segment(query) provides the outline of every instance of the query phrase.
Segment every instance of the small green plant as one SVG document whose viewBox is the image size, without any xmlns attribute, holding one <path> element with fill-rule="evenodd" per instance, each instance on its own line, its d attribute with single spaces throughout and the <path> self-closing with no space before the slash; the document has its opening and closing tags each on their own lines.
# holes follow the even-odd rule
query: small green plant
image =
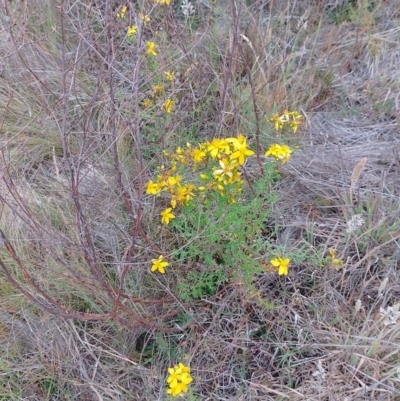
<svg viewBox="0 0 400 401">
<path fill-rule="evenodd" d="M 378 6 L 378 2 L 367 0 L 350 0 L 335 8 L 331 11 L 330 15 L 333 21 L 337 25 L 348 22 L 355 23 L 364 26 L 371 26 L 374 21 L 374 14 Z"/>
<path fill-rule="evenodd" d="M 250 284 L 255 274 L 263 271 L 263 264 L 259 261 L 265 257 L 265 241 L 262 237 L 262 232 L 275 197 L 271 189 L 274 182 L 280 178 L 272 162 L 265 164 L 263 177 L 245 190 L 242 169 L 247 157 L 255 153 L 247 147 L 246 139 L 242 134 L 236 137 L 218 138 L 200 143 L 196 147 L 189 143 L 184 147 L 177 147 L 173 153 L 164 150 L 165 164 L 159 166 L 157 178 L 147 182 L 146 194 L 169 200 L 169 207 L 161 211 L 161 223 L 169 225 L 178 238 L 180 251 L 169 253 L 180 263 L 191 266 L 200 266 L 179 279 L 177 290 L 180 298 L 184 301 L 214 295 L 221 283 L 233 277 Z M 282 131 L 288 129 L 296 132 L 301 116 L 296 112 L 285 112 L 282 117 L 276 116 L 279 122 L 272 119 L 277 129 Z M 273 144 L 265 154 L 284 164 L 289 160 L 292 150 L 286 145 Z M 274 269 L 281 275 L 287 275 L 290 259 L 282 257 L 274 252 L 275 259 L 270 260 Z M 158 260 L 154 259 L 152 271 L 166 272 L 158 268 Z M 179 218 L 175 217 L 179 206 Z"/>
<path fill-rule="evenodd" d="M 179 237 L 181 246 L 174 256 L 175 260 L 196 268 L 180 279 L 177 288 L 179 296 L 183 301 L 214 295 L 222 283 L 231 278 L 243 280 L 249 285 L 255 274 L 263 272 L 264 268 L 261 262 L 266 255 L 266 251 L 271 245 L 266 246 L 266 240 L 262 236 L 262 232 L 270 213 L 271 207 L 276 198 L 273 192 L 268 191 L 271 181 L 276 179 L 276 172 L 268 167 L 264 170 L 267 174 L 253 187 L 254 194 L 244 193 L 242 197 L 232 204 L 227 204 L 226 199 L 217 192 L 204 203 L 192 202 L 183 206 L 179 219 L 174 220 L 171 224 L 171 229 Z M 254 197 L 248 201 L 245 196 Z"/>
<path fill-rule="evenodd" d="M 222 283 L 226 281 L 226 277 L 224 272 L 219 269 L 214 269 L 201 272 L 194 272 L 188 273 L 186 277 L 179 282 L 177 286 L 178 294 L 179 298 L 183 301 L 188 301 L 199 298 L 205 297 L 209 297 L 215 295 L 219 287 Z"/>
<path fill-rule="evenodd" d="M 365 251 L 370 244 L 375 245 L 390 241 L 399 231 L 400 227 L 397 216 L 397 207 L 393 201 L 386 201 L 379 196 L 370 194 L 363 198 L 355 208 L 355 214 L 347 221 L 347 234 L 357 237 L 357 245 L 360 251 Z"/>
</svg>

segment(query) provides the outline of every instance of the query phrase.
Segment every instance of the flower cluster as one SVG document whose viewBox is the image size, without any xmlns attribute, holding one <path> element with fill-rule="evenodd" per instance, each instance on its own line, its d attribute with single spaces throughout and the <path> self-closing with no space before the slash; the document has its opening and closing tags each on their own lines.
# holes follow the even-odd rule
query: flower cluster
<svg viewBox="0 0 400 401">
<path fill-rule="evenodd" d="M 156 75 L 151 85 L 151 89 L 148 93 L 150 94 L 150 98 L 148 97 L 142 100 L 141 104 L 143 108 L 148 109 L 152 107 L 156 102 L 163 111 L 168 114 L 172 113 L 175 104 L 174 100 L 168 97 L 163 101 L 159 98 L 164 94 L 165 88 L 164 84 L 174 81 L 175 75 L 174 71 L 165 70 L 162 76 Z M 157 44 L 153 41 L 150 40 L 145 42 L 146 49 L 146 53 L 149 57 L 149 63 L 155 68 L 159 67 L 155 59 L 158 55 L 158 51 Z M 132 38 L 137 33 L 138 27 L 135 25 L 128 28 L 127 37 Z M 147 15 L 139 13 L 139 18 L 144 26 L 150 21 L 150 17 Z M 158 0 L 157 3 L 169 5 L 170 1 L 168 0 Z"/>
<path fill-rule="evenodd" d="M 157 52 L 155 50 L 156 46 L 155 42 L 149 41 L 147 41 L 146 44 L 147 48 L 147 52 L 146 53 L 153 56 L 157 56 Z"/>
<path fill-rule="evenodd" d="M 195 9 L 193 5 L 191 4 L 189 0 L 183 0 L 181 4 L 181 8 L 182 12 L 185 17 L 189 17 L 195 13 Z"/>
<path fill-rule="evenodd" d="M 170 163 L 170 167 L 161 166 L 156 180 L 151 180 L 147 183 L 146 194 L 159 196 L 163 193 L 169 194 L 171 206 L 161 212 L 161 222 L 167 224 L 176 216 L 171 212 L 179 205 L 186 205 L 200 193 L 207 195 L 210 191 L 216 191 L 231 203 L 235 203 L 235 198 L 242 190 L 243 182 L 239 168 L 244 164 L 247 157 L 255 153 L 247 147 L 246 139 L 242 134 L 237 137 L 221 138 L 215 138 L 211 141 L 204 142 L 193 148 L 188 142 L 185 148 L 179 147 L 171 154 L 164 152 Z M 178 168 L 185 173 L 189 174 L 188 181 L 184 180 L 183 174 L 178 174 Z M 173 103 L 163 105 L 167 110 Z"/>
<path fill-rule="evenodd" d="M 155 78 L 155 84 L 151 85 L 150 98 L 148 97 L 142 100 L 142 106 L 147 109 L 153 106 L 153 104 L 157 102 L 161 105 L 162 110 L 169 114 L 173 111 L 175 103 L 171 98 L 167 97 L 164 102 L 160 101 L 165 91 L 165 87 L 160 76 Z M 173 81 L 175 77 L 175 73 L 172 71 L 164 71 L 164 75 L 167 83 Z M 154 47 L 152 47 L 153 42 L 147 42 L 148 49 L 155 52 Z"/>
<path fill-rule="evenodd" d="M 288 268 L 290 261 L 290 259 L 288 258 L 284 258 L 278 257 L 276 258 L 271 260 L 271 263 L 273 266 L 278 268 L 278 274 L 281 275 L 288 275 Z"/>
<path fill-rule="evenodd" d="M 188 390 L 188 386 L 193 380 L 190 374 L 190 367 L 186 366 L 180 363 L 172 368 L 168 368 L 169 377 L 167 378 L 167 382 L 169 386 L 167 393 L 173 395 L 171 396 L 176 396 L 181 394 L 182 392 L 186 393 Z"/>
<path fill-rule="evenodd" d="M 166 77 L 167 81 L 173 81 L 175 77 L 175 73 L 170 71 L 165 71 L 164 73 Z"/>
<path fill-rule="evenodd" d="M 271 156 L 272 156 L 276 159 L 274 160 L 281 161 L 283 165 L 284 164 L 288 161 L 292 152 L 292 150 L 286 145 L 273 144 L 268 150 L 265 154 L 266 157 Z"/>
<path fill-rule="evenodd" d="M 286 129 L 286 127 L 290 127 L 290 128 L 295 134 L 297 130 L 299 125 L 301 124 L 301 120 L 303 116 L 296 111 L 289 112 L 288 110 L 284 110 L 283 114 L 279 116 L 280 115 L 276 114 L 271 118 L 267 121 L 275 123 L 274 124 L 275 130 L 280 131 L 282 131 Z"/>
<path fill-rule="evenodd" d="M 127 33 L 127 37 L 130 38 L 134 36 L 137 32 L 137 26 L 135 25 L 129 27 Z"/>
<path fill-rule="evenodd" d="M 121 19 L 125 18 L 125 15 L 128 8 L 125 4 L 118 13 L 117 11 L 116 17 Z"/>
<path fill-rule="evenodd" d="M 139 13 L 138 16 L 139 18 L 142 22 L 144 26 L 147 26 L 147 23 L 150 22 L 150 17 L 148 15 L 141 13 Z"/>
<path fill-rule="evenodd" d="M 330 264 L 335 270 L 339 270 L 343 265 L 343 260 L 338 258 L 336 258 L 336 249 L 332 248 L 330 248 L 329 251 L 330 257 L 330 261 L 329 259 Z"/>
<path fill-rule="evenodd" d="M 360 214 L 355 214 L 357 215 L 353 215 L 351 219 L 346 223 L 347 225 L 346 231 L 349 235 L 350 234 L 355 231 L 359 228 L 362 227 L 365 222 L 365 221 L 362 215 Z"/>
</svg>

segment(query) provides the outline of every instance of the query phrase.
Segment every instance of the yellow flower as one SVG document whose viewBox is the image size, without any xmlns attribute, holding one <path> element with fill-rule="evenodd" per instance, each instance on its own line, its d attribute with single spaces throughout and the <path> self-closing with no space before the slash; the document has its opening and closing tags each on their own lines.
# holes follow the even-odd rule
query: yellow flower
<svg viewBox="0 0 400 401">
<path fill-rule="evenodd" d="M 164 183 L 160 182 L 155 183 L 151 180 L 150 180 L 147 185 L 146 194 L 151 195 L 158 195 L 161 191 L 164 186 Z"/>
<path fill-rule="evenodd" d="M 194 195 L 193 192 L 195 190 L 195 186 L 191 184 L 187 184 L 182 186 L 178 185 L 176 196 L 176 198 L 179 202 L 181 204 L 186 204 L 192 200 Z"/>
<path fill-rule="evenodd" d="M 282 161 L 282 164 L 285 164 L 289 159 L 292 152 L 292 150 L 286 145 L 273 144 L 268 150 L 265 154 L 266 157 L 270 156 L 270 155 L 274 157 L 277 161 L 278 160 Z"/>
<path fill-rule="evenodd" d="M 148 41 L 146 42 L 147 50 L 147 54 L 155 56 L 157 56 L 157 52 L 155 50 L 155 46 L 156 46 L 155 42 Z"/>
<path fill-rule="evenodd" d="M 288 110 L 284 110 L 282 115 L 280 117 L 277 113 L 271 118 L 267 121 L 275 123 L 274 124 L 275 131 L 276 130 L 283 130 L 285 123 L 289 125 L 293 131 L 293 133 L 296 133 L 297 129 L 301 122 L 300 119 L 303 117 L 299 113 L 295 111 L 289 112 Z"/>
<path fill-rule="evenodd" d="M 230 151 L 228 141 L 225 139 L 214 138 L 211 142 L 207 142 L 207 151 L 210 155 L 214 159 L 220 156 L 221 152 L 225 153 L 226 154 L 230 154 Z"/>
<path fill-rule="evenodd" d="M 152 87 L 154 95 L 157 96 L 158 96 L 162 94 L 164 90 L 164 86 L 162 85 L 153 85 Z"/>
<path fill-rule="evenodd" d="M 169 376 L 167 379 L 167 383 L 171 386 L 169 387 L 176 387 L 178 383 L 180 380 L 181 375 L 175 371 L 175 368 L 168 368 Z"/>
<path fill-rule="evenodd" d="M 200 163 L 205 160 L 206 156 L 206 154 L 202 147 L 197 148 L 193 149 L 192 156 L 194 162 L 196 163 Z"/>
<path fill-rule="evenodd" d="M 129 38 L 136 34 L 137 32 L 137 26 L 133 25 L 135 26 L 132 26 L 128 28 L 127 37 Z"/>
<path fill-rule="evenodd" d="M 169 5 L 171 1 L 172 0 L 154 0 L 156 4 L 157 3 L 167 5 Z"/>
<path fill-rule="evenodd" d="M 170 204 L 173 209 L 175 209 L 177 204 L 177 195 L 173 194 L 171 198 Z"/>
<path fill-rule="evenodd" d="M 166 71 L 164 73 L 166 77 L 167 81 L 173 81 L 174 77 L 175 77 L 175 73 L 174 72 Z"/>
<path fill-rule="evenodd" d="M 180 145 L 179 147 L 175 149 L 175 151 L 171 156 L 172 159 L 177 160 L 181 162 L 186 162 L 186 160 L 184 156 L 190 153 L 190 149 L 183 149 Z M 163 107 L 165 107 L 164 105 Z"/>
<path fill-rule="evenodd" d="M 233 171 L 233 175 L 230 181 L 231 182 L 239 182 L 237 183 L 241 184 L 244 182 L 239 178 L 241 177 L 241 173 L 235 169 Z"/>
<path fill-rule="evenodd" d="M 175 218 L 175 216 L 172 212 L 171 214 L 172 208 L 168 208 L 161 212 L 161 222 L 166 224 L 168 225 L 170 221 L 171 220 Z"/>
<path fill-rule="evenodd" d="M 232 180 L 233 176 L 233 172 L 232 170 L 236 167 L 231 165 L 230 165 L 228 160 L 226 159 L 222 159 L 218 161 L 221 168 L 213 171 L 213 177 L 219 181 L 226 179 L 227 176 L 228 178 L 228 182 L 232 182 L 229 180 Z"/>
<path fill-rule="evenodd" d="M 271 264 L 274 266 L 279 268 L 278 273 L 280 275 L 288 275 L 288 266 L 290 262 L 290 259 L 288 258 L 284 259 L 280 257 L 278 257 L 276 258 L 271 260 Z"/>
<path fill-rule="evenodd" d="M 179 384 L 177 381 L 176 385 L 172 386 L 170 384 L 170 388 L 167 391 L 167 393 L 173 395 L 171 396 L 176 396 L 181 394 L 181 392 L 187 392 L 187 386 L 186 386 L 179 382 Z"/>
<path fill-rule="evenodd" d="M 190 374 L 190 367 L 186 366 L 182 363 L 179 363 L 179 364 L 175 366 L 176 372 L 180 374 L 185 373 Z"/>
<path fill-rule="evenodd" d="M 289 113 L 293 118 L 291 122 L 289 124 L 292 129 L 294 134 L 296 133 L 298 127 L 301 123 L 301 121 L 300 121 L 303 116 L 296 112 L 297 111 L 292 111 L 294 112 Z"/>
<path fill-rule="evenodd" d="M 181 391 L 187 392 L 187 384 L 190 384 L 193 380 L 189 373 L 182 373 L 181 376 L 181 381 L 183 385 L 184 385 L 186 389 L 184 389 Z"/>
<path fill-rule="evenodd" d="M 166 268 L 169 264 L 169 263 L 163 260 L 163 256 L 161 254 L 158 259 L 152 259 L 152 264 L 151 271 L 154 272 L 158 270 L 161 274 L 164 274 L 165 272 L 165 266 Z"/>
<path fill-rule="evenodd" d="M 139 14 L 139 19 L 143 21 L 144 26 L 145 26 L 148 24 L 146 23 L 150 21 L 150 17 L 147 15 L 140 13 Z"/>
<path fill-rule="evenodd" d="M 181 181 L 182 177 L 181 175 L 178 175 L 174 176 L 169 176 L 167 180 L 167 183 L 170 188 L 171 188 L 177 184 Z"/>
<path fill-rule="evenodd" d="M 246 139 L 245 138 L 242 134 L 239 134 L 238 137 L 230 137 L 226 139 L 229 143 L 232 143 L 236 151 L 236 149 L 235 143 L 243 144 L 244 143 Z"/>
<path fill-rule="evenodd" d="M 280 116 L 277 114 L 276 113 L 273 117 L 268 120 L 268 122 L 273 122 L 275 130 L 279 130 L 283 129 L 285 121 L 285 116 Z"/>
<path fill-rule="evenodd" d="M 173 105 L 174 105 L 174 101 L 170 99 L 167 99 L 163 106 L 165 111 L 168 113 L 171 113 Z"/>
<path fill-rule="evenodd" d="M 127 10 L 127 6 L 123 6 L 121 9 L 121 11 L 116 14 L 117 18 L 124 18 L 125 16 L 125 14 Z"/>
<path fill-rule="evenodd" d="M 142 105 L 146 108 L 150 108 L 153 104 L 151 100 L 149 99 L 145 99 L 142 103 Z"/>
<path fill-rule="evenodd" d="M 331 258 L 331 263 L 332 267 L 338 270 L 342 267 L 343 263 L 344 262 L 340 259 L 336 258 L 336 249 L 330 248 L 329 251 Z"/>
<path fill-rule="evenodd" d="M 283 115 L 280 117 L 283 122 L 288 123 L 290 119 L 289 116 L 290 113 L 289 112 L 286 108 L 283 112 Z"/>
<path fill-rule="evenodd" d="M 240 135 L 238 138 L 233 140 L 232 143 L 236 151 L 235 152 L 231 154 L 230 158 L 233 160 L 237 159 L 239 164 L 243 165 L 247 156 L 250 156 L 254 154 L 254 151 L 247 149 L 246 139 L 242 136 Z"/>
</svg>

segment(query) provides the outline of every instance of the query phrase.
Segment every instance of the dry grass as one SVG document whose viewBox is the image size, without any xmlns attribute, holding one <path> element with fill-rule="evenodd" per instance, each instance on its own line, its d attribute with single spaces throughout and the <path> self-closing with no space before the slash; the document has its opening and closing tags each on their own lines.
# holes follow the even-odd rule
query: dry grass
<svg viewBox="0 0 400 401">
<path fill-rule="evenodd" d="M 196 11 L 192 20 L 183 18 L 178 1 L 154 19 L 143 32 L 145 42 L 158 31 L 159 70 L 176 70 L 176 79 L 169 89 L 177 104 L 168 119 L 160 111 L 161 97 L 149 111 L 143 112 L 140 102 L 151 94 L 150 82 L 158 75 L 149 63 L 141 63 L 137 47 L 126 41 L 123 22 L 114 20 L 119 4 L 112 2 L 64 2 L 62 7 L 54 2 L 39 0 L 28 2 L 10 1 L 0 8 L 0 120 L 1 174 L 0 189 L 2 238 L 0 288 L 0 337 L 0 400 L 166 400 L 166 369 L 180 360 L 190 365 L 194 380 L 186 400 L 400 400 L 400 324 L 398 317 L 400 286 L 400 237 L 399 22 L 398 2 L 334 1 L 263 2 L 193 2 Z M 255 275 L 250 284 L 233 275 L 210 296 L 183 302 L 177 297 L 177 284 L 189 271 L 207 268 L 201 264 L 178 263 L 163 277 L 149 274 L 149 261 L 161 253 L 172 252 L 181 239 L 178 233 L 158 225 L 159 205 L 144 194 L 144 185 L 161 160 L 160 151 L 190 142 L 245 131 L 254 150 L 257 142 L 263 149 L 277 137 L 266 118 L 286 108 L 303 112 L 305 122 L 297 136 L 285 139 L 299 148 L 288 163 L 280 168 L 282 179 L 272 188 L 278 198 L 265 225 L 271 246 L 300 255 L 306 251 L 319 256 L 320 266 L 313 259 L 292 264 L 287 278 L 266 271 Z M 331 247 L 345 263 L 338 271 L 327 262 Z M 134 22 L 136 2 L 130 2 L 129 18 Z M 362 216 L 363 223 L 352 229 L 353 216 Z"/>
</svg>

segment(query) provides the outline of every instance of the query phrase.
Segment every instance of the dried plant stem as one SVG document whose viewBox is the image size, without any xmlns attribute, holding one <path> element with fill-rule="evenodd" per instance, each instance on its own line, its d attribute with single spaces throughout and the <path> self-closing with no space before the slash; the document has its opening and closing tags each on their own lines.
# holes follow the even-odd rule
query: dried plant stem
<svg viewBox="0 0 400 401">
<path fill-rule="evenodd" d="M 360 176 L 362 171 L 366 165 L 367 159 L 365 156 L 354 168 L 351 176 L 350 195 L 350 202 L 353 203 L 353 192 L 356 185 Z"/>
</svg>

